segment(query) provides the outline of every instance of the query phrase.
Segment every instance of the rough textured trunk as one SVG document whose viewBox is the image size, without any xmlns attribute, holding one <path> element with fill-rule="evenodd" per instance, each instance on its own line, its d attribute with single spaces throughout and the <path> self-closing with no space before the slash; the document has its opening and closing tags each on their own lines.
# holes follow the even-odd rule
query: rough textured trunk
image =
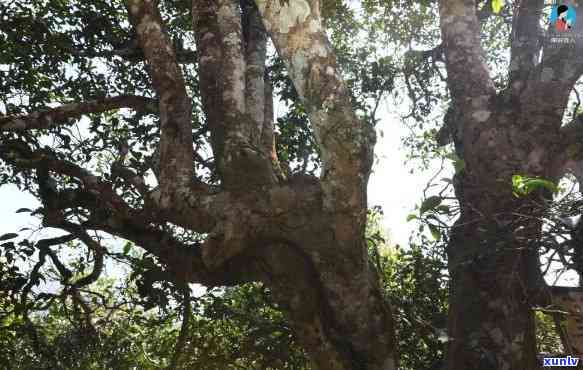
<svg viewBox="0 0 583 370">
<path fill-rule="evenodd" d="M 556 329 L 559 333 L 565 354 L 575 356 L 579 356 L 583 351 L 583 291 L 581 287 L 551 287 L 553 307 L 564 314 L 556 314 L 555 319 Z M 564 327 L 560 324 L 564 317 L 566 324 Z"/>
<path fill-rule="evenodd" d="M 471 179 L 464 176 L 457 188 L 464 194 L 460 197 L 462 215 L 455 224 L 448 249 L 449 267 L 452 282 L 450 293 L 449 330 L 448 368 L 452 370 L 473 369 L 537 369 L 535 332 L 531 296 L 537 276 L 533 268 L 538 268 L 536 261 L 537 254 L 525 230 L 541 228 L 538 220 L 526 220 L 514 214 L 520 213 L 520 204 L 509 191 L 488 192 L 487 186 L 474 187 L 468 184 L 471 180 L 484 185 L 484 179 Z"/>
<path fill-rule="evenodd" d="M 160 185 L 151 189 L 137 170 L 126 166 L 124 159 L 128 149 L 120 151 L 120 159 L 112 164 L 113 179 L 135 189 L 144 201 L 128 204 L 113 181 L 96 175 L 76 164 L 17 141 L 0 146 L 0 157 L 15 167 L 39 172 L 39 191 L 44 205 L 44 226 L 63 228 L 94 250 L 94 256 L 103 256 L 104 250 L 85 230 L 98 230 L 130 240 L 158 258 L 174 281 L 189 282 L 213 286 L 260 281 L 269 286 L 289 317 L 300 344 L 304 346 L 316 368 L 323 370 L 395 370 L 397 361 L 391 312 L 378 283 L 378 274 L 369 263 L 365 235 L 367 208 L 366 190 L 375 140 L 373 128 L 357 118 L 320 18 L 318 0 L 265 1 L 192 0 L 193 29 L 196 35 L 200 95 L 214 155 L 215 184 L 206 184 L 195 176 L 191 103 L 184 77 L 155 0 L 126 0 L 127 11 L 142 50 L 157 100 L 134 96 L 123 96 L 67 105 L 0 121 L 0 130 L 22 131 L 55 126 L 55 121 L 124 107 L 159 114 L 160 132 L 159 153 L 150 164 Z M 320 178 L 304 175 L 285 177 L 279 168 L 274 143 L 273 99 L 271 86 L 265 75 L 266 42 L 271 37 L 308 112 L 322 155 L 323 172 Z M 170 223 L 206 237 L 202 243 L 180 241 L 163 225 Z M 54 174 L 70 177 L 80 186 L 60 192 L 49 186 Z M 83 207 L 86 221 L 78 225 L 67 220 L 67 209 Z M 103 265 L 97 258 L 90 280 L 98 277 Z"/>
<path fill-rule="evenodd" d="M 346 369 L 387 370 L 396 369 L 392 321 L 391 313 L 378 286 L 376 273 L 372 267 L 366 272 L 356 270 L 353 262 L 347 261 L 342 265 L 331 266 L 333 251 L 321 254 L 315 263 L 314 258 L 295 248 L 281 244 L 272 246 L 269 254 L 263 254 L 261 258 L 271 268 L 265 283 L 272 288 L 276 299 L 286 311 L 299 341 L 311 358 L 315 369 L 327 370 Z M 344 291 L 342 296 L 335 295 L 340 288 Z M 322 268 L 327 263 L 329 268 Z"/>
<path fill-rule="evenodd" d="M 271 287 L 280 304 L 286 309 L 299 341 L 306 349 L 318 369 L 395 369 L 396 363 L 391 313 L 378 285 L 378 275 L 368 262 L 366 241 L 364 237 L 367 211 L 366 186 L 372 162 L 374 131 L 357 118 L 321 23 L 318 1 L 295 0 L 287 2 L 271 1 L 242 1 L 239 7 L 229 0 L 193 2 L 194 26 L 197 35 L 203 104 L 213 134 L 214 150 L 219 162 L 221 179 L 225 187 L 239 197 L 242 192 L 271 195 L 271 200 L 247 202 L 245 206 L 229 212 L 225 220 L 215 228 L 203 248 L 203 258 L 207 266 L 217 268 L 241 257 L 262 262 L 253 275 Z M 266 35 L 271 38 L 280 56 L 285 62 L 295 87 L 307 110 L 322 152 L 323 171 L 321 179 L 301 175 L 284 181 L 274 150 L 272 91 L 264 76 Z M 318 195 L 308 214 L 297 209 L 298 200 L 306 197 L 306 188 Z M 276 216 L 262 224 L 248 215 L 254 207 L 258 213 L 266 213 L 255 205 L 274 210 Z M 289 211 L 294 212 L 290 219 L 294 226 L 282 225 L 281 218 Z M 294 189 L 298 199 L 289 199 L 280 186 Z M 244 79 L 244 86 L 233 83 Z M 251 226 L 242 221 L 249 218 Z"/>
<path fill-rule="evenodd" d="M 537 241 L 541 231 L 541 219 L 549 205 L 550 195 L 538 190 L 528 196 L 513 196 L 512 175 L 519 175 L 556 181 L 570 168 L 574 168 L 581 157 L 580 144 L 573 144 L 576 140 L 568 138 L 569 129 L 560 126 L 572 86 L 583 71 L 581 61 L 576 59 L 574 48 L 548 47 L 542 40 L 539 22 L 544 4 L 542 0 L 519 0 L 513 10 L 513 28 L 508 85 L 496 91 L 480 42 L 480 27 L 476 14 L 476 1 L 442 0 L 440 4 L 440 24 L 446 59 L 448 85 L 452 100 L 446 119 L 457 154 L 465 163 L 464 171 L 456 176 L 455 188 L 462 212 L 453 229 L 448 249 L 451 284 L 449 327 L 448 370 L 474 369 L 527 370 L 538 368 L 532 307 L 543 302 L 550 305 L 549 293 L 545 294 L 539 268 Z"/>
<path fill-rule="evenodd" d="M 457 123 L 464 131 L 455 138 L 458 155 L 464 159 L 466 165 L 454 182 L 461 213 L 453 229 L 448 249 L 451 288 L 449 322 L 448 368 L 452 370 L 470 369 L 499 369 L 518 370 L 538 368 L 536 347 L 533 306 L 550 303 L 550 296 L 545 292 L 539 265 L 538 243 L 542 226 L 542 217 L 550 204 L 550 191 L 539 189 L 527 195 L 513 195 L 512 175 L 521 175 L 556 180 L 556 173 L 553 163 L 557 146 L 558 129 L 551 124 L 558 119 L 552 114 L 533 108 L 532 101 L 541 101 L 539 95 L 522 96 L 524 103 L 519 111 L 509 98 L 510 91 L 484 100 L 481 110 L 458 108 Z M 548 128 L 547 135 L 535 133 L 544 127 Z M 523 125 L 529 123 L 528 129 Z"/>
</svg>

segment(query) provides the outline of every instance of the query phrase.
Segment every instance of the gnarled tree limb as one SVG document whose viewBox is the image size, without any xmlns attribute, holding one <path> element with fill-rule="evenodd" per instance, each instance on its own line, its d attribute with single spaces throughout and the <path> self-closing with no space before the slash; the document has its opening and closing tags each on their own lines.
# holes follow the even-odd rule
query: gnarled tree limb
<svg viewBox="0 0 583 370">
<path fill-rule="evenodd" d="M 257 144 L 260 142 L 261 134 L 264 128 L 266 99 L 270 99 L 265 95 L 265 67 L 266 53 L 267 35 L 257 8 L 252 0 L 243 0 L 242 5 L 243 32 L 245 47 L 246 71 L 246 106 L 251 121 L 250 134 L 251 142 Z"/>
<path fill-rule="evenodd" d="M 143 112 L 152 112 L 157 110 L 156 100 L 144 97 L 131 95 L 124 95 L 120 96 L 97 99 L 79 103 L 72 103 L 49 109 L 35 112 L 25 115 L 16 115 L 0 116 L 0 131 L 19 131 L 31 129 L 46 129 L 61 124 L 67 123 L 69 119 L 75 119 L 80 117 L 85 114 L 99 113 L 122 108 L 131 108 Z"/>
<path fill-rule="evenodd" d="M 472 99 L 483 96 L 489 96 L 495 93 L 494 85 L 487 66 L 484 53 L 480 40 L 480 30 L 475 8 L 475 1 L 455 0 L 441 0 L 439 4 L 440 18 L 440 27 L 442 31 L 442 37 L 445 49 L 449 88 L 453 98 L 463 104 L 468 99 Z"/>
<path fill-rule="evenodd" d="M 331 201 L 325 205 L 335 208 L 339 207 L 349 213 L 360 209 L 367 204 L 362 190 L 367 181 L 372 162 L 372 151 L 374 143 L 374 130 L 365 123 L 357 118 L 352 108 L 350 96 L 340 74 L 335 55 L 322 26 L 318 1 L 294 0 L 283 2 L 276 0 L 260 0 L 256 2 L 263 18 L 265 26 L 275 45 L 279 54 L 285 62 L 295 87 L 308 110 L 310 120 L 314 128 L 315 135 L 322 151 L 324 190 Z"/>
<path fill-rule="evenodd" d="M 162 165 L 160 171 L 161 206 L 166 209 L 171 208 L 172 203 L 181 201 L 182 197 L 189 192 L 194 179 L 192 124 L 192 114 L 191 101 L 187 94 L 183 76 L 176 59 L 176 55 L 171 42 L 165 30 L 156 2 L 152 0 L 128 0 L 126 3 L 130 20 L 135 28 L 139 43 L 149 64 L 153 84 L 159 98 L 159 104 L 161 127 L 160 150 L 160 161 Z"/>
<path fill-rule="evenodd" d="M 264 97 L 263 78 L 265 66 L 265 38 L 253 6 L 247 5 L 243 7 L 243 15 L 245 22 L 245 36 L 243 32 L 241 10 L 236 2 L 228 0 L 205 0 L 193 2 L 193 26 L 197 36 L 197 45 L 199 52 L 200 87 L 203 104 L 211 132 L 211 138 L 216 165 L 222 178 L 223 186 L 230 189 L 239 188 L 249 188 L 259 185 L 270 185 L 276 182 L 271 164 L 266 154 L 261 151 L 259 139 L 264 120 Z"/>
</svg>

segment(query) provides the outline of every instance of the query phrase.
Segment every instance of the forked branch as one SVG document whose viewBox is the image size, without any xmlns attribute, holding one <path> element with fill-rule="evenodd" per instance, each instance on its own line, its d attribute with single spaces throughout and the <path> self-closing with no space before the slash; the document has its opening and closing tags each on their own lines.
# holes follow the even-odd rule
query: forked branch
<svg viewBox="0 0 583 370">
<path fill-rule="evenodd" d="M 328 40 L 322 25 L 319 2 L 315 0 L 291 0 L 287 2 L 276 0 L 257 0 L 257 4 L 267 30 L 286 66 L 297 91 L 308 110 L 309 117 L 322 152 L 322 158 L 324 166 L 323 179 L 326 183 L 325 190 L 328 196 L 339 201 L 337 204 L 354 210 L 362 207 L 364 199 L 359 193 L 366 182 L 372 162 L 372 153 L 374 142 L 374 130 L 364 122 L 357 118 L 352 107 L 350 95 L 344 83 L 338 67 L 335 54 Z"/>
</svg>

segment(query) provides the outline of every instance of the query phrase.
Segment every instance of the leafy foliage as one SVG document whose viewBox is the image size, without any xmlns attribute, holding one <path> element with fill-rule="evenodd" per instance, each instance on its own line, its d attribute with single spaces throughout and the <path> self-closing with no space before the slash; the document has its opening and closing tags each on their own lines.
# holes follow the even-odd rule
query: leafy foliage
<svg viewBox="0 0 583 370">
<path fill-rule="evenodd" d="M 554 193 L 558 192 L 557 185 L 551 181 L 539 178 L 534 178 L 526 177 L 519 175 L 512 175 L 512 181 L 513 191 L 514 195 L 518 197 L 527 195 L 536 190 L 541 189 L 545 189 L 550 191 Z"/>
</svg>

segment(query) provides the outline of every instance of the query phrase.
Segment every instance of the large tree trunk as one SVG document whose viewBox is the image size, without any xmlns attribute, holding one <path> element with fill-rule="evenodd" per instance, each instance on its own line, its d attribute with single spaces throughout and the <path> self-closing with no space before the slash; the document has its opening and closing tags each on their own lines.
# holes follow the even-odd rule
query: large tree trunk
<svg viewBox="0 0 583 370">
<path fill-rule="evenodd" d="M 539 25 L 544 4 L 543 0 L 520 0 L 513 9 L 513 27 L 508 84 L 498 92 L 490 73 L 480 41 L 480 27 L 476 14 L 476 1 L 440 0 L 440 24 L 445 51 L 449 90 L 452 100 L 446 123 L 451 132 L 457 155 L 464 160 L 465 168 L 456 178 L 455 188 L 462 212 L 453 229 L 448 250 L 451 280 L 448 363 L 448 369 L 528 370 L 537 368 L 535 334 L 532 306 L 551 302 L 550 297 L 541 290 L 544 285 L 540 276 L 537 243 L 542 227 L 541 219 L 549 205 L 549 194 L 539 190 L 525 196 L 514 196 L 512 186 L 512 175 L 519 175 L 555 181 L 581 157 L 580 144 L 575 144 L 577 136 L 560 127 L 571 89 L 583 71 L 581 61 L 576 58 L 575 48 L 546 47 Z"/>
<path fill-rule="evenodd" d="M 382 295 L 374 268 L 366 263 L 359 266 L 352 261 L 341 257 L 342 263 L 337 263 L 339 256 L 333 257 L 334 249 L 322 254 L 315 260 L 302 252 L 284 245 L 275 245 L 270 248 L 270 254 L 263 253 L 259 259 L 265 262 L 271 272 L 265 282 L 273 290 L 275 298 L 287 313 L 298 340 L 310 356 L 315 369 L 327 370 L 346 369 L 387 370 L 396 369 L 397 360 L 395 352 L 391 312 Z"/>
<path fill-rule="evenodd" d="M 448 249 L 449 267 L 451 278 L 449 321 L 449 335 L 448 366 L 449 370 L 486 369 L 507 369 L 520 370 L 537 368 L 534 320 L 531 297 L 537 282 L 537 253 L 529 239 L 533 230 L 540 229 L 540 224 L 534 213 L 526 211 L 508 189 L 488 190 L 488 185 L 496 186 L 486 179 L 473 178 L 463 177 L 457 185 L 462 212 L 453 229 Z M 534 218 L 530 219 L 515 215 L 522 212 Z M 469 183 L 482 184 L 477 188 Z"/>
<path fill-rule="evenodd" d="M 254 271 L 254 276 L 268 285 L 288 315 L 300 342 L 311 357 L 316 368 L 324 370 L 356 369 L 389 370 L 397 368 L 391 312 L 378 284 L 378 275 L 368 262 L 365 232 L 367 208 L 366 187 L 371 166 L 374 141 L 374 130 L 357 118 L 320 18 L 318 0 L 297 0 L 282 2 L 275 0 L 241 1 L 240 9 L 232 0 L 206 0 L 193 3 L 194 25 L 198 42 L 202 100 L 213 135 L 214 149 L 224 187 L 236 194 L 256 194 L 243 206 L 230 212 L 223 226 L 214 230 L 202 251 L 206 266 L 217 268 L 229 264 L 233 259 L 242 258 L 251 262 L 251 266 L 236 266 Z M 307 111 L 322 154 L 323 169 L 321 179 L 308 176 L 293 177 L 282 183 L 283 176 L 274 164 L 271 89 L 264 79 L 266 36 L 271 38 Z M 298 205 L 308 201 L 309 207 L 304 211 Z M 262 221 L 253 221 L 254 208 Z M 264 217 L 267 209 L 275 216 Z"/>
</svg>

